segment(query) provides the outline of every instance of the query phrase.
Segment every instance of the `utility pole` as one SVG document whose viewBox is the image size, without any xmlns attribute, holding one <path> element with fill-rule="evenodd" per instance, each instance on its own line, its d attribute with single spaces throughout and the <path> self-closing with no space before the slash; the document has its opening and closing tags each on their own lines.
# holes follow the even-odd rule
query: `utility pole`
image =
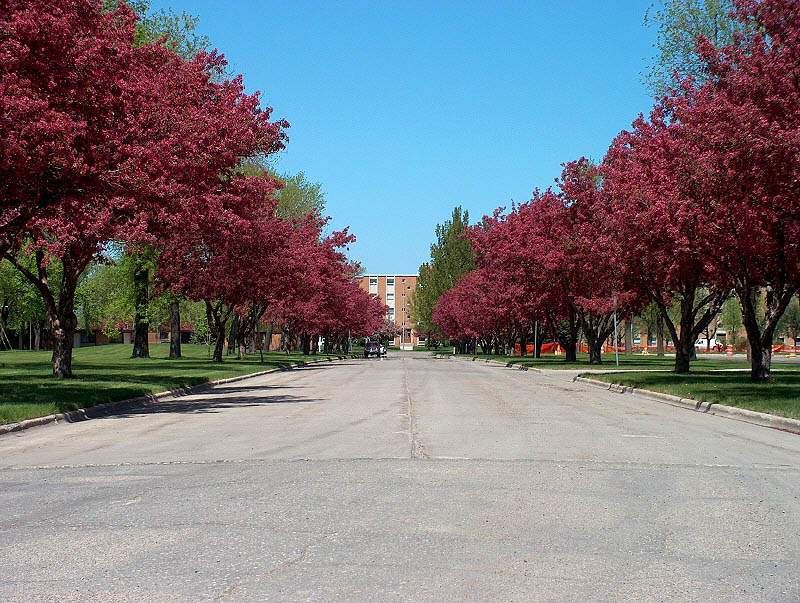
<svg viewBox="0 0 800 603">
<path fill-rule="evenodd" d="M 616 366 L 619 367 L 618 339 L 617 332 L 617 296 L 615 293 L 613 297 L 614 303 L 614 338 L 615 356 Z"/>
</svg>

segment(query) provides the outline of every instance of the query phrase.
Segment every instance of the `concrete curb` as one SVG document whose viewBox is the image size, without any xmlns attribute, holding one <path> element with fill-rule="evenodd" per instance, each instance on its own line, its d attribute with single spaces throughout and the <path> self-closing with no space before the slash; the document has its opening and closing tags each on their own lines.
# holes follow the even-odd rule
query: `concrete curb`
<svg viewBox="0 0 800 603">
<path fill-rule="evenodd" d="M 534 367 L 526 366 L 503 361 L 489 358 L 484 359 L 485 364 L 492 363 L 508 368 L 513 368 L 522 371 L 531 371 L 541 373 L 542 370 Z M 479 360 L 478 356 L 468 357 L 457 356 L 453 358 L 460 360 L 474 362 Z"/>
<path fill-rule="evenodd" d="M 741 408 L 691 399 L 654 391 L 613 384 L 585 377 L 576 376 L 572 380 L 614 392 L 624 394 L 629 394 L 678 407 L 737 420 L 794 433 L 800 435 L 800 420 L 777 416 Z"/>
<path fill-rule="evenodd" d="M 347 355 L 318 359 L 310 361 L 302 361 L 268 370 L 203 383 L 188 387 L 165 391 L 129 399 L 108 402 L 81 409 L 34 418 L 15 423 L 0 425 L 0 436 L 38 426 L 61 421 L 70 422 L 82 421 L 101 416 L 110 411 L 114 411 L 149 407 L 161 399 L 173 396 L 182 396 L 194 394 L 209 390 L 216 386 L 240 381 L 251 378 L 278 372 L 284 372 L 313 364 L 337 360 L 360 359 L 361 355 Z"/>
</svg>

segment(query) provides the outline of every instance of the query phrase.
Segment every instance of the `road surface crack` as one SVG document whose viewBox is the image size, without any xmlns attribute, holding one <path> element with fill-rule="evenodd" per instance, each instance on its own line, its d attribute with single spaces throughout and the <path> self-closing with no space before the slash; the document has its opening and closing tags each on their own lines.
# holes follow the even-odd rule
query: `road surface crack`
<svg viewBox="0 0 800 603">
<path fill-rule="evenodd" d="M 420 440 L 419 435 L 416 430 L 414 402 L 410 392 L 409 384 L 407 359 L 403 358 L 403 382 L 408 408 L 409 433 L 410 447 L 410 458 L 414 459 L 423 458 L 427 459 L 429 456 L 426 452 Z"/>
</svg>

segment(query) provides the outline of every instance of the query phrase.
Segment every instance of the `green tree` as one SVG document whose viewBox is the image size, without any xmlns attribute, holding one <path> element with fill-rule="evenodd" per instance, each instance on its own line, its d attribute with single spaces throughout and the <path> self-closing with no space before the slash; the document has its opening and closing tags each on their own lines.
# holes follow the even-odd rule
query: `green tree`
<svg viewBox="0 0 800 603">
<path fill-rule="evenodd" d="M 658 9 L 653 3 L 645 12 L 644 25 L 656 27 L 658 31 L 658 37 L 654 47 L 656 54 L 651 58 L 643 75 L 644 83 L 655 96 L 661 96 L 675 85 L 673 74 L 677 72 L 682 76 L 693 76 L 701 80 L 706 78 L 707 74 L 696 52 L 696 41 L 699 35 L 707 37 L 715 46 L 719 47 L 733 41 L 735 32 L 743 30 L 742 24 L 730 18 L 730 12 L 733 8 L 733 0 L 664 0 Z"/>
<path fill-rule="evenodd" d="M 277 214 L 283 217 L 297 217 L 314 212 L 323 215 L 326 201 L 321 183 L 309 182 L 302 171 L 294 175 L 284 174 L 277 176 L 284 182 L 284 188 L 279 191 L 278 196 L 279 203 L 276 210 Z"/>
<path fill-rule="evenodd" d="M 730 298 L 723 304 L 720 322 L 726 333 L 726 344 L 736 346 L 738 336 L 743 330 L 742 315 L 738 300 L 734 298 Z"/>
<path fill-rule="evenodd" d="M 151 0 L 133 0 L 128 3 L 138 16 L 135 34 L 135 45 L 145 45 L 160 41 L 185 60 L 190 60 L 199 52 L 204 50 L 210 46 L 209 38 L 196 34 L 198 18 L 184 12 L 177 14 L 170 8 L 155 12 L 151 11 Z M 132 266 L 131 277 L 133 285 L 134 305 L 134 324 L 135 334 L 132 357 L 149 358 L 150 296 L 152 287 L 151 278 L 157 251 L 149 246 L 132 254 Z M 179 336 L 181 319 L 178 298 L 171 300 L 171 331 L 178 334 L 178 340 L 173 339 L 171 343 L 170 358 L 177 358 L 181 357 Z M 120 0 L 105 0 L 105 7 L 109 9 L 114 8 Z M 222 79 L 226 74 L 222 72 L 213 74 L 216 79 Z"/>
<path fill-rule="evenodd" d="M 418 332 L 428 334 L 426 341 L 431 342 L 430 334 L 441 334 L 432 320 L 432 313 L 440 296 L 453 287 L 461 277 L 475 268 L 475 257 L 468 240 L 462 237 L 469 225 L 469 214 L 459 206 L 454 209 L 450 220 L 436 226 L 435 232 L 437 241 L 431 245 L 431 260 L 420 266 L 417 288 L 412 299 L 411 308 L 417 324 L 416 328 Z"/>
<path fill-rule="evenodd" d="M 152 0 L 128 0 L 127 3 L 138 16 L 138 20 L 136 24 L 135 41 L 136 45 L 144 45 L 162 40 L 172 50 L 187 60 L 192 58 L 199 52 L 207 49 L 210 45 L 209 38 L 196 34 L 196 28 L 199 18 L 185 12 L 177 13 L 170 8 L 153 12 L 151 8 Z M 121 1 L 117 0 L 104 0 L 104 9 L 113 10 Z"/>
<path fill-rule="evenodd" d="M 264 175 L 281 180 L 285 186 L 277 192 L 278 205 L 276 210 L 277 215 L 288 218 L 297 217 L 314 212 L 322 216 L 325 210 L 326 201 L 324 192 L 321 183 L 311 181 L 306 178 L 305 173 L 301 171 L 296 174 L 278 173 L 268 160 L 259 157 L 250 159 L 242 164 L 238 169 L 244 174 L 251 177 Z"/>
<path fill-rule="evenodd" d="M 46 318 L 45 304 L 38 289 L 16 268 L 7 261 L 0 260 L 0 350 L 11 346 L 9 331 L 15 331 L 19 338 L 17 346 L 23 346 L 22 333 L 29 333 L 33 335 L 33 341 L 29 341 L 31 349 L 39 349 Z M 28 270 L 34 270 L 34 258 L 24 246 L 17 256 L 17 261 Z M 55 262 L 50 268 L 49 274 L 53 283 L 60 283 L 61 275 L 60 266 Z"/>
<path fill-rule="evenodd" d="M 797 338 L 800 337 L 800 303 L 795 295 L 781 318 L 776 329 L 776 333 L 783 333 L 785 337 L 785 343 L 794 345 Z"/>
</svg>

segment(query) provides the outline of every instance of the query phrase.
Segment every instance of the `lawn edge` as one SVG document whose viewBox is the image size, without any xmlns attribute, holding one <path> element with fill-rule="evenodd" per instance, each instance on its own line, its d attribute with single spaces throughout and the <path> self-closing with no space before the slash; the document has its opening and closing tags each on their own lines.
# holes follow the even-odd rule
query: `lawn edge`
<svg viewBox="0 0 800 603">
<path fill-rule="evenodd" d="M 484 358 L 483 362 L 487 364 L 492 363 L 508 368 L 515 368 L 522 371 L 533 371 L 541 374 L 543 370 L 539 368 L 504 361 L 491 358 Z M 477 356 L 459 355 L 454 356 L 452 355 L 444 355 L 436 354 L 435 358 L 450 358 L 458 360 L 470 362 L 481 361 L 481 358 Z"/>
<path fill-rule="evenodd" d="M 606 382 L 579 375 L 572 380 L 617 393 L 633 395 L 658 402 L 707 414 L 715 415 L 794 433 L 800 435 L 800 420 L 716 403 L 712 403 L 655 391 Z"/>
<path fill-rule="evenodd" d="M 91 419 L 101 415 L 105 412 L 110 411 L 145 407 L 167 397 L 193 394 L 211 389 L 215 386 L 278 372 L 283 372 L 312 364 L 324 362 L 330 362 L 334 360 L 359 359 L 360 355 L 339 355 L 307 361 L 299 361 L 271 369 L 202 383 L 191 386 L 164 391 L 128 399 L 107 402 L 71 411 L 26 419 L 22 421 L 0 425 L 0 436 L 10 433 L 17 432 L 38 426 L 61 421 L 68 422 L 75 422 Z"/>
</svg>

